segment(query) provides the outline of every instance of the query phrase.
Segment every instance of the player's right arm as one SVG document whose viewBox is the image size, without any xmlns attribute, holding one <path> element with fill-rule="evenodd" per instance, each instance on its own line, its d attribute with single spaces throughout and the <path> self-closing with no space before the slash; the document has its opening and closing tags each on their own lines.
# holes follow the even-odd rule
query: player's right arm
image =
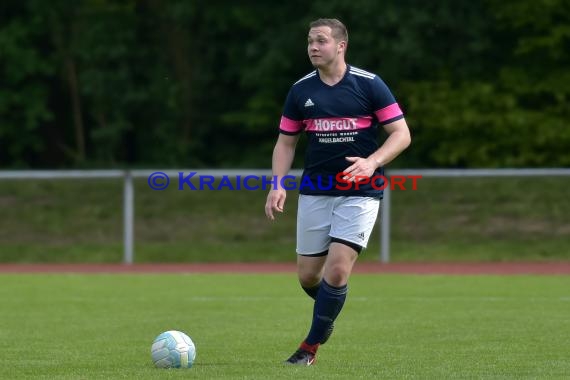
<svg viewBox="0 0 570 380">
<path fill-rule="evenodd" d="M 273 178 L 277 182 L 272 187 L 268 194 L 265 209 L 266 216 L 271 220 L 275 220 L 274 212 L 283 212 L 286 198 L 286 190 L 282 187 L 283 179 L 287 174 L 291 168 L 294 158 L 296 145 L 299 139 L 300 134 L 291 135 L 280 133 L 273 151 L 272 162 L 272 170 Z"/>
</svg>

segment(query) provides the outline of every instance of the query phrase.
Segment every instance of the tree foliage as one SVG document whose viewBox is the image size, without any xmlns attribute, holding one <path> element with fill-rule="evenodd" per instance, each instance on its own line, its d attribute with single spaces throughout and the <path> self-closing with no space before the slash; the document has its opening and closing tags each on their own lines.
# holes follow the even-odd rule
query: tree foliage
<svg viewBox="0 0 570 380">
<path fill-rule="evenodd" d="M 381 2 L 366 0 L 318 0 L 308 3 L 296 0 L 289 2 L 149 0 L 52 0 L 9 0 L 0 4 L 0 164 L 5 167 L 53 167 L 182 166 L 268 167 L 284 98 L 291 84 L 310 70 L 305 44 L 308 22 L 319 17 L 338 17 L 349 27 L 348 62 L 382 75 L 402 105 L 413 134 L 413 145 L 396 164 L 433 167 L 570 166 L 569 92 L 570 88 L 570 7 L 565 0 L 520 0 L 514 3 L 491 0 L 476 2 L 402 0 Z"/>
</svg>

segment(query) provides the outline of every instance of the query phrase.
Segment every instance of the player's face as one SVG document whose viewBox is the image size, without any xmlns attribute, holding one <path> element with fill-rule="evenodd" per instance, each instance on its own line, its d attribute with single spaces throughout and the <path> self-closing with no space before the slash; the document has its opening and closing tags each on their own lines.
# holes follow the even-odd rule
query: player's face
<svg viewBox="0 0 570 380">
<path fill-rule="evenodd" d="M 338 42 L 333 38 L 331 28 L 326 26 L 311 28 L 308 35 L 308 53 L 310 60 L 314 67 L 318 68 L 330 66 L 334 63 L 342 50 L 344 42 Z"/>
</svg>

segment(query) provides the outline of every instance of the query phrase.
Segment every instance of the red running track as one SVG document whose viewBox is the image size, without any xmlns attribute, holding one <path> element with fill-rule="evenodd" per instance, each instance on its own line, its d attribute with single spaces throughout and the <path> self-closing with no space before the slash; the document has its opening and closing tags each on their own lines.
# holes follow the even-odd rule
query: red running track
<svg viewBox="0 0 570 380">
<path fill-rule="evenodd" d="M 198 263 L 194 264 L 184 263 L 170 263 L 168 264 L 135 264 L 131 265 L 119 264 L 0 264 L 0 273 L 290 273 L 295 272 L 295 263 Z M 364 262 L 357 262 L 354 269 L 354 273 L 379 273 L 430 274 L 475 275 L 491 274 L 496 275 L 515 275 L 528 274 L 551 275 L 570 275 L 570 261 L 566 262 L 498 262 L 476 263 L 391 263 L 387 264 Z"/>
</svg>

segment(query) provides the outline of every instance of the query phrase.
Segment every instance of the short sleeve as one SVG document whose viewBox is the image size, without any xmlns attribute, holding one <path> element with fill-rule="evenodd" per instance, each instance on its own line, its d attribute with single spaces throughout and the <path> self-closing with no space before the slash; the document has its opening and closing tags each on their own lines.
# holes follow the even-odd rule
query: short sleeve
<svg viewBox="0 0 570 380">
<path fill-rule="evenodd" d="M 295 135 L 301 133 L 303 129 L 303 116 L 299 111 L 295 99 L 294 88 L 291 88 L 288 94 L 285 102 L 284 107 L 283 113 L 280 122 L 279 131 L 284 134 L 291 135 Z"/>
<path fill-rule="evenodd" d="M 390 90 L 383 80 L 376 75 L 372 84 L 372 97 L 374 113 L 381 125 L 385 125 L 397 120 L 402 119 L 404 115 Z"/>
</svg>

